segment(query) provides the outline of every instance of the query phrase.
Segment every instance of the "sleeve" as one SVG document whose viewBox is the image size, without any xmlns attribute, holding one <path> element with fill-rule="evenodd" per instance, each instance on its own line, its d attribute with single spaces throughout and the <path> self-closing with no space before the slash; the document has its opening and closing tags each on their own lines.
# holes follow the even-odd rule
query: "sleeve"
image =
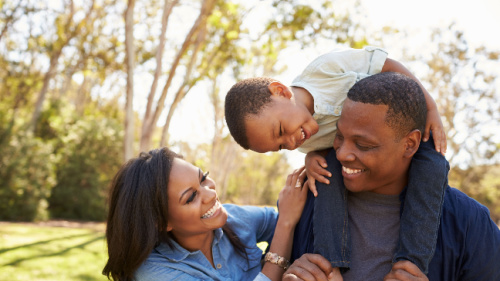
<svg viewBox="0 0 500 281">
<path fill-rule="evenodd" d="M 135 273 L 134 280 L 137 281 L 155 281 L 162 280 L 185 281 L 193 281 L 200 280 L 200 278 L 207 277 L 202 275 L 198 276 L 193 276 L 183 271 L 174 269 L 174 268 L 162 266 L 157 266 L 152 263 L 145 262 L 143 265 L 141 265 Z M 200 273 L 194 269 L 192 272 L 194 274 Z"/>
<path fill-rule="evenodd" d="M 228 219 L 228 223 L 235 229 L 247 229 L 255 236 L 256 242 L 260 242 L 264 241 L 268 242 L 272 240 L 278 216 L 277 212 L 274 208 L 270 207 L 244 206 L 239 206 L 228 204 L 225 207 L 231 215 Z M 248 233 L 240 232 L 239 235 L 244 235 Z M 243 240 L 248 240 L 243 237 L 242 236 Z"/>
<path fill-rule="evenodd" d="M 269 279 L 266 275 L 261 272 L 259 272 L 259 274 L 252 280 L 255 281 L 271 281 L 271 279 Z"/>
<path fill-rule="evenodd" d="M 472 217 L 469 226 L 466 237 L 466 250 L 464 256 L 461 272 L 460 280 L 464 281 L 475 280 L 500 280 L 500 268 L 499 264 L 500 258 L 500 229 L 491 219 L 487 208 L 474 201 L 476 204 L 476 215 Z"/>
</svg>

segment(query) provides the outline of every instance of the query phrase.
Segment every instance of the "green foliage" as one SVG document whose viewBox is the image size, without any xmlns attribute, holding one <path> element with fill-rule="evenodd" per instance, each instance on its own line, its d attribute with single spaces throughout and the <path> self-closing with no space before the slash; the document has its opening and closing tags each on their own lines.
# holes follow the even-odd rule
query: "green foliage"
<svg viewBox="0 0 500 281">
<path fill-rule="evenodd" d="M 275 206 L 277 201 L 279 192 L 285 185 L 287 173 L 292 172 L 285 156 L 281 153 L 259 154 L 250 151 L 246 156 L 242 157 L 241 161 L 237 169 L 230 174 L 229 177 L 227 192 L 227 200 L 238 203 L 243 204 L 270 205 Z"/>
<path fill-rule="evenodd" d="M 450 185 L 458 188 L 468 195 L 487 207 L 490 211 L 491 218 L 496 222 L 500 223 L 500 168 L 499 164 L 494 166 L 480 166 L 463 169 L 455 168 L 450 171 L 449 179 Z"/>
<path fill-rule="evenodd" d="M 46 206 L 51 189 L 55 182 L 54 167 L 56 158 L 52 151 L 52 145 L 45 143 L 22 130 L 12 133 L 12 125 L 5 121 L 5 116 L 0 116 L 0 135 L 2 135 L 0 146 L 0 220 L 12 220 L 27 221 L 47 219 Z"/>
<path fill-rule="evenodd" d="M 85 116 L 85 118 L 69 126 L 67 135 L 62 138 L 58 154 L 60 158 L 57 168 L 57 183 L 54 187 L 49 202 L 49 210 L 52 218 L 58 218 L 103 221 L 106 217 L 106 201 L 109 182 L 120 166 L 122 159 L 122 145 L 123 131 L 122 124 L 113 119 Z"/>
</svg>

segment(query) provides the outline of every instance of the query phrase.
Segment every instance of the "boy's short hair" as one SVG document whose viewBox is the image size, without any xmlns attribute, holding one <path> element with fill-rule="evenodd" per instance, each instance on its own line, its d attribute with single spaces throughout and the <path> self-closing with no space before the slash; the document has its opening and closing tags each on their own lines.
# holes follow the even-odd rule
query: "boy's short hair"
<svg viewBox="0 0 500 281">
<path fill-rule="evenodd" d="M 418 83 L 406 76 L 402 74 L 391 72 L 385 72 L 376 74 L 360 80 L 349 91 L 347 96 L 350 100 L 367 104 L 382 105 L 387 105 L 388 109 L 385 122 L 396 132 L 396 136 L 400 139 L 413 130 L 418 129 L 423 134 L 425 129 L 427 110 L 425 97 Z"/>
<path fill-rule="evenodd" d="M 249 145 L 245 127 L 245 120 L 250 115 L 256 115 L 260 113 L 264 107 L 271 102 L 271 93 L 268 88 L 269 85 L 276 80 L 266 77 L 259 77 L 255 78 L 250 78 L 242 80 L 233 85 L 226 95 L 225 102 L 225 119 L 230 132 L 236 142 L 245 149 L 249 149 Z"/>
</svg>

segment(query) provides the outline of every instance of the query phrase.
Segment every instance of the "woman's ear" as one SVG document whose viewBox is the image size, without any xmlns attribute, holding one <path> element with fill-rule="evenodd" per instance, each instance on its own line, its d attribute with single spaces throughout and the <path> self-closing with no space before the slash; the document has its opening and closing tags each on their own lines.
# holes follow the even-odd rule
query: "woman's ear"
<svg viewBox="0 0 500 281">
<path fill-rule="evenodd" d="M 407 134 L 405 138 L 405 151 L 404 156 L 408 158 L 411 158 L 417 151 L 419 147 L 422 135 L 422 133 L 417 129 L 416 129 Z"/>
<path fill-rule="evenodd" d="M 285 97 L 289 99 L 293 96 L 289 88 L 280 82 L 276 81 L 275 81 L 270 84 L 269 84 L 268 88 L 271 93 L 271 95 L 276 96 Z"/>
<path fill-rule="evenodd" d="M 169 222 L 168 224 L 167 222 L 167 232 L 173 231 L 172 230 L 173 228 L 172 227 Z"/>
</svg>

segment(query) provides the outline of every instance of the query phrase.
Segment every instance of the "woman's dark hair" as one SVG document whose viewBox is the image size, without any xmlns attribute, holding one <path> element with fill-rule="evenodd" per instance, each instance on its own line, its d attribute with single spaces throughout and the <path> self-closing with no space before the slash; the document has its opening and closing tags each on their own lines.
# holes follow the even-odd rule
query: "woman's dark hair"
<svg viewBox="0 0 500 281">
<path fill-rule="evenodd" d="M 167 232 L 168 204 L 168 184 L 174 158 L 183 158 L 165 147 L 160 149 L 151 150 L 148 154 L 143 152 L 136 158 L 131 159 L 124 164 L 115 176 L 111 184 L 106 234 L 109 259 L 102 272 L 108 279 L 119 280 L 133 280 L 134 273 L 147 258 L 155 247 L 163 242 L 172 247 L 171 240 Z M 246 256 L 245 247 L 231 229 L 225 224 L 223 230 L 239 253 Z"/>
</svg>

